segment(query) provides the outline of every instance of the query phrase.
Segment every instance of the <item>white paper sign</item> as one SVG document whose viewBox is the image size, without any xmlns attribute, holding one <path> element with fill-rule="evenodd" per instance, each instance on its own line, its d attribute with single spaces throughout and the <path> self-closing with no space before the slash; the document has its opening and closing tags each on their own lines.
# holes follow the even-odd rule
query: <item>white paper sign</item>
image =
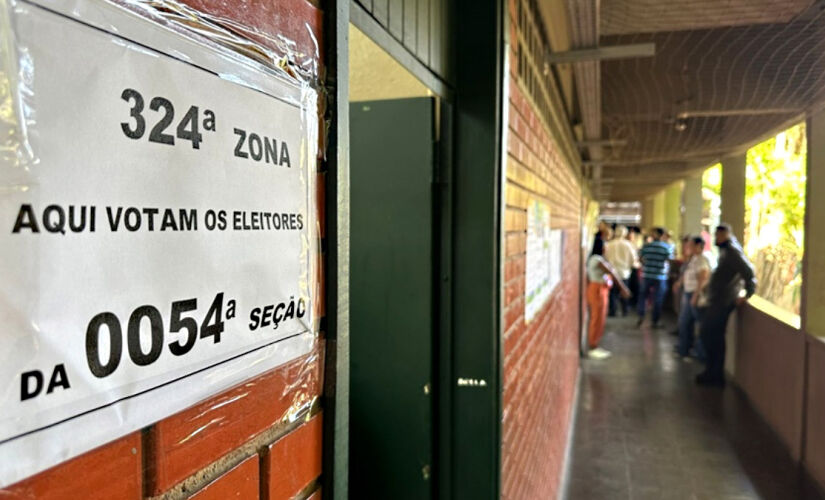
<svg viewBox="0 0 825 500">
<path fill-rule="evenodd" d="M 15 115 L 0 119 L 0 136 L 20 141 L 15 151 L 0 150 L 0 473 L 0 488 L 149 424 L 310 350 L 315 338 L 313 311 L 317 228 L 314 211 L 314 163 L 317 140 L 316 95 L 310 89 L 261 73 L 129 13 L 111 11 L 97 17 L 119 23 L 118 35 L 39 6 L 21 2 L 4 13 L 14 29 L 0 34 L 10 52 L 0 66 L 0 81 L 10 81 Z"/>
<path fill-rule="evenodd" d="M 544 304 L 551 293 L 549 270 L 550 261 L 549 257 L 550 219 L 550 210 L 548 205 L 535 199 L 531 199 L 528 206 L 527 218 L 526 271 L 525 296 L 525 321 L 531 321 Z"/>
<path fill-rule="evenodd" d="M 561 281 L 562 277 L 563 254 L 564 250 L 563 244 L 564 238 L 564 231 L 560 229 L 554 229 L 550 231 L 548 250 L 548 286 L 551 293 Z"/>
</svg>

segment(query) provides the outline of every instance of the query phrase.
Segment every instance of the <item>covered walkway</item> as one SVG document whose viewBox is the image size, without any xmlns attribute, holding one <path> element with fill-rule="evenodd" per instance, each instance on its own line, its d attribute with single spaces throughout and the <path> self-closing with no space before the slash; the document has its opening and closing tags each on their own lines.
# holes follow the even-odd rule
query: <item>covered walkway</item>
<svg viewBox="0 0 825 500">
<path fill-rule="evenodd" d="M 637 328 L 633 315 L 609 320 L 604 345 L 615 355 L 604 361 L 583 360 L 566 497 L 571 500 L 600 499 L 812 499 L 821 498 L 803 477 L 783 446 L 737 388 L 731 385 L 722 390 L 696 387 L 692 379 L 700 369 L 699 364 L 683 362 L 672 355 L 674 338 L 668 332 L 672 324 L 663 329 Z"/>
</svg>

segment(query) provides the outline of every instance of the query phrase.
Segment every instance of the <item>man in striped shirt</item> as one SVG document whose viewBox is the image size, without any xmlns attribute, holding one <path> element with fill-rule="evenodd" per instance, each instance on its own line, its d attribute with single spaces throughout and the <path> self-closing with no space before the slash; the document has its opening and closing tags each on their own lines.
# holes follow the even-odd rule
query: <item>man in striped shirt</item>
<svg viewBox="0 0 825 500">
<path fill-rule="evenodd" d="M 673 247 L 662 240 L 665 234 L 665 229 L 658 227 L 653 230 L 653 241 L 644 245 L 640 252 L 640 259 L 642 263 L 642 285 L 638 302 L 638 310 L 639 318 L 636 326 L 640 326 L 644 322 L 647 299 L 652 296 L 653 304 L 652 320 L 654 327 L 658 327 L 662 304 L 667 288 L 667 281 L 669 266 L 669 262 L 673 257 Z"/>
</svg>

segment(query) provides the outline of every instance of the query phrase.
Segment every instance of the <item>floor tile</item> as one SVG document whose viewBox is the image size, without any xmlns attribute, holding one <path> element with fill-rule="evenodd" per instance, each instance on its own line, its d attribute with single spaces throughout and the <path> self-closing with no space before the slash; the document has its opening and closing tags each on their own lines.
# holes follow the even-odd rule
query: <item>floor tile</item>
<svg viewBox="0 0 825 500">
<path fill-rule="evenodd" d="M 782 445 L 737 389 L 730 385 L 724 390 L 696 387 L 692 378 L 703 368 L 697 363 L 684 363 L 671 355 L 674 338 L 668 332 L 673 326 L 672 320 L 659 330 L 635 327 L 635 319 L 609 319 L 603 345 L 615 355 L 604 361 L 583 360 L 567 492 L 564 498 L 571 500 L 603 499 L 662 500 L 716 500 L 789 499 L 822 500 L 817 490 L 801 482 L 798 466 L 791 461 Z"/>
</svg>

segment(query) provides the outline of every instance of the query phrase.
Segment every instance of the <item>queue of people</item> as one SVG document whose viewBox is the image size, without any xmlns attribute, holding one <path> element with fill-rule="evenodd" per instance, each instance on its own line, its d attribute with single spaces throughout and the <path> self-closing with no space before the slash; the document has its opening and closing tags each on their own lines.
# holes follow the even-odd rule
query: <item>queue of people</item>
<svg viewBox="0 0 825 500">
<path fill-rule="evenodd" d="M 728 224 L 721 224 L 716 229 L 714 238 L 718 251 L 718 263 L 710 251 L 708 232 L 683 238 L 682 263 L 679 276 L 671 286 L 675 296 L 679 297 L 678 340 L 674 348 L 675 355 L 685 361 L 698 360 L 706 364 L 705 370 L 695 378 L 699 385 L 724 386 L 725 332 L 729 315 L 755 292 L 756 284 L 754 270 Z M 619 226 L 613 230 L 602 221 L 595 238 L 592 252 L 586 263 L 588 283 L 587 300 L 590 316 L 588 333 L 589 357 L 593 359 L 605 359 L 611 354 L 600 345 L 607 316 L 626 315 L 634 302 L 638 314 L 637 326 L 643 326 L 650 305 L 652 326 L 659 327 L 663 302 L 668 289 L 669 268 L 676 255 L 671 235 L 663 228 L 653 228 L 640 245 L 641 233 L 638 229 Z M 700 333 L 696 337 L 697 324 Z"/>
</svg>

